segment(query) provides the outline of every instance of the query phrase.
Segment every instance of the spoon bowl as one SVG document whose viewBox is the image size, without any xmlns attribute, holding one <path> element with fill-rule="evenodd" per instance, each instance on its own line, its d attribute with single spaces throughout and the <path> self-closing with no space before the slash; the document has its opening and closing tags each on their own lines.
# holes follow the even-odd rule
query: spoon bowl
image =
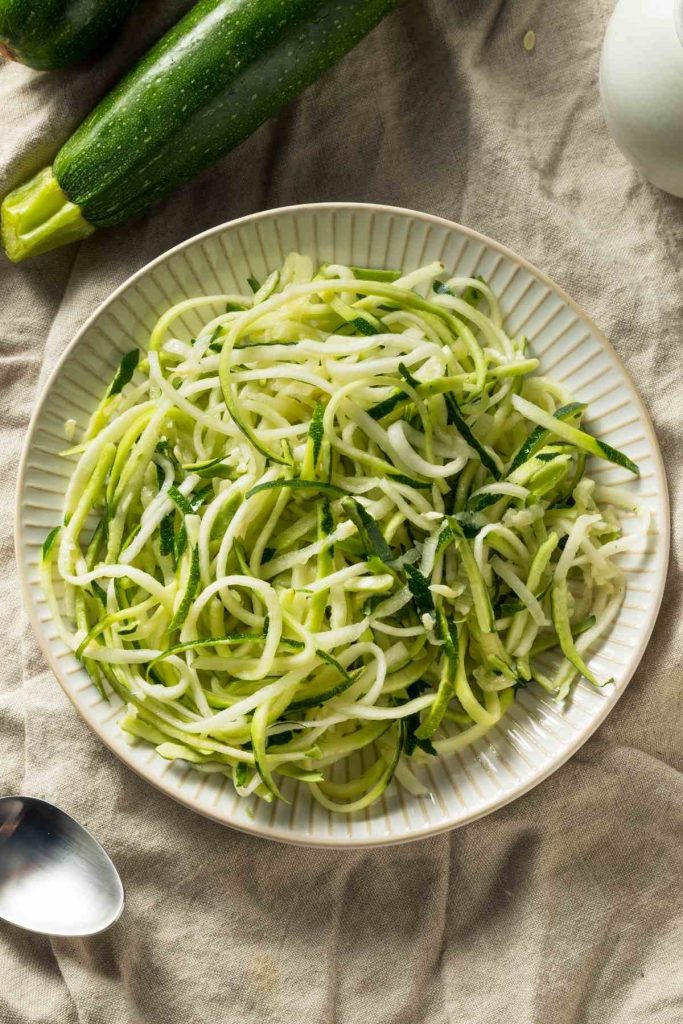
<svg viewBox="0 0 683 1024">
<path fill-rule="evenodd" d="M 0 797 L 0 918 L 31 931 L 56 936 L 87 936 L 103 931 L 115 922 L 123 911 L 124 893 L 119 875 L 111 860 L 94 837 L 69 815 L 49 802 L 36 798 L 20 796 Z"/>
</svg>

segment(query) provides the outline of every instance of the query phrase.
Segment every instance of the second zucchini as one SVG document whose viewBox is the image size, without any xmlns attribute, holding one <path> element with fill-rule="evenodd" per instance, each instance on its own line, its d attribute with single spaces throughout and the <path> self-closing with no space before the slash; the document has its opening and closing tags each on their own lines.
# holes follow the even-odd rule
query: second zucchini
<svg viewBox="0 0 683 1024">
<path fill-rule="evenodd" d="M 138 0 L 0 0 L 0 54 L 38 70 L 57 69 L 82 60 L 103 49 L 112 39 Z"/>
</svg>

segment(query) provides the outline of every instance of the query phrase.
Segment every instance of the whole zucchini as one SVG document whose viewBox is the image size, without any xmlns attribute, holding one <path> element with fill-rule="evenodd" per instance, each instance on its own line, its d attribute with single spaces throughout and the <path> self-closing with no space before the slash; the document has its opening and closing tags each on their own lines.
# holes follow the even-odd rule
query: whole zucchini
<svg viewBox="0 0 683 1024">
<path fill-rule="evenodd" d="M 137 0 L 0 0 L 0 54 L 39 70 L 60 68 L 84 59 L 104 47 L 113 36 Z"/>
<path fill-rule="evenodd" d="M 89 116 L 58 153 L 53 165 L 7 196 L 2 206 L 2 237 L 8 256 L 16 261 L 86 236 L 97 227 L 112 225 L 133 216 L 236 146 L 354 45 L 394 6 L 397 0 L 201 0 L 149 52 Z"/>
</svg>

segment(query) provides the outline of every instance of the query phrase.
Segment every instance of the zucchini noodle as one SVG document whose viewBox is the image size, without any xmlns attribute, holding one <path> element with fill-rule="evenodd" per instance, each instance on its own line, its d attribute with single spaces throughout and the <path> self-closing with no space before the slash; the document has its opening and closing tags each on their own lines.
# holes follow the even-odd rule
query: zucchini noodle
<svg viewBox="0 0 683 1024">
<path fill-rule="evenodd" d="M 167 310 L 152 330 L 148 353 L 129 352 L 77 444 L 63 454 L 75 462 L 65 500 L 63 524 L 44 541 L 41 577 L 58 629 L 106 700 L 115 692 L 125 705 L 120 724 L 132 742 L 152 743 L 160 756 L 231 778 L 239 795 L 281 800 L 283 779 L 297 779 L 323 807 L 340 814 L 362 810 L 379 798 L 393 779 L 413 794 L 426 793 L 418 766 L 473 744 L 502 718 L 520 689 L 533 681 L 564 699 L 580 676 L 602 686 L 583 658 L 617 616 L 625 588 L 617 556 L 633 544 L 621 531 L 618 509 L 634 510 L 628 493 L 595 484 L 585 472 L 589 455 L 638 473 L 633 461 L 584 430 L 585 408 L 554 382 L 541 377 L 524 338 L 507 336 L 495 294 L 480 279 L 450 278 L 438 262 L 406 273 L 330 265 L 315 268 L 305 256 L 293 254 L 261 284 L 250 280 L 253 294 L 195 297 Z M 189 311 L 205 323 L 196 338 L 176 337 L 180 319 Z M 77 442 L 71 420 L 64 433 Z"/>
</svg>

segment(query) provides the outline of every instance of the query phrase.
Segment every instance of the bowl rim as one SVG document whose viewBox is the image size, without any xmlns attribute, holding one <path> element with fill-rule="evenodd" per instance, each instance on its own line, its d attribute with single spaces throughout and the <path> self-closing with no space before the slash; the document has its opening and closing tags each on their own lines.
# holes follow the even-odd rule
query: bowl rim
<svg viewBox="0 0 683 1024">
<path fill-rule="evenodd" d="M 597 730 L 625 691 L 637 669 L 650 640 L 662 603 L 668 572 L 670 549 L 670 503 L 667 479 L 661 451 L 649 413 L 635 386 L 625 365 L 609 340 L 580 305 L 550 277 L 512 249 L 482 233 L 452 220 L 404 207 L 353 201 L 330 201 L 317 203 L 295 204 L 255 212 L 224 222 L 188 238 L 150 260 L 122 282 L 87 318 L 67 345 L 43 384 L 35 402 L 24 439 L 18 472 L 15 496 L 14 547 L 24 607 L 41 650 L 54 676 L 84 722 L 115 757 L 147 783 L 182 806 L 225 827 L 259 838 L 307 848 L 346 850 L 364 848 L 380 848 L 421 840 L 463 827 L 498 810 L 528 793 L 565 764 Z M 517 263 L 549 288 L 589 326 L 594 335 L 617 363 L 654 455 L 654 468 L 662 514 L 658 540 L 663 559 L 652 606 L 651 619 L 631 657 L 630 664 L 620 687 L 613 690 L 598 713 L 573 738 L 563 752 L 532 778 L 460 820 L 416 827 L 408 834 L 372 838 L 350 837 L 341 842 L 338 838 L 319 836 L 303 837 L 289 834 L 276 827 L 228 821 L 225 817 L 184 797 L 162 778 L 156 779 L 147 774 L 133 761 L 124 745 L 117 746 L 69 690 L 37 615 L 22 550 L 22 498 L 25 486 L 29 455 L 40 416 L 62 368 L 91 326 L 119 296 L 151 270 L 182 251 L 223 232 L 247 223 L 306 212 L 315 214 L 336 209 L 407 217 L 460 233 Z"/>
</svg>

